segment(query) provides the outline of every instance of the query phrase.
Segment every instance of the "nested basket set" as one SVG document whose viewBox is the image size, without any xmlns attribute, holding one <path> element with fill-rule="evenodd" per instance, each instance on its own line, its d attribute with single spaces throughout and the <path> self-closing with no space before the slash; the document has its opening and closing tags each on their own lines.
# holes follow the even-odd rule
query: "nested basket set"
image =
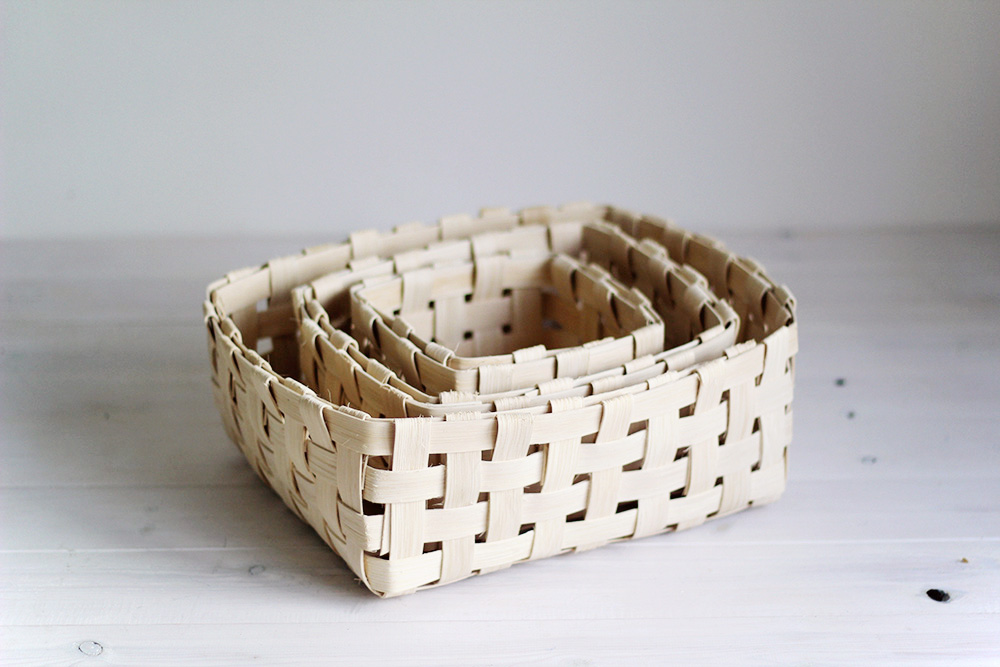
<svg viewBox="0 0 1000 667">
<path fill-rule="evenodd" d="M 518 562 L 684 528 L 777 498 L 784 489 L 797 339 L 794 300 L 788 289 L 774 283 L 755 261 L 734 255 L 717 242 L 659 219 L 608 206 L 575 204 L 443 218 L 436 224 L 410 223 L 389 232 L 355 232 L 346 243 L 323 246 L 232 273 L 209 286 L 205 309 L 215 399 L 227 431 L 262 479 L 341 556 L 370 591 L 392 597 L 506 567 Z"/>
</svg>

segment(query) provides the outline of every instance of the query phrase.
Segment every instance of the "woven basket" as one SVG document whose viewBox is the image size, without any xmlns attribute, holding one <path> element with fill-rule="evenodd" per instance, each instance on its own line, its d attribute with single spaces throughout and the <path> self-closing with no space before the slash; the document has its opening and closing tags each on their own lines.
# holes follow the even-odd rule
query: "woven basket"
<svg viewBox="0 0 1000 667">
<path fill-rule="evenodd" d="M 624 539 L 694 526 L 710 518 L 775 499 L 784 488 L 796 343 L 793 299 L 753 262 L 736 257 L 717 244 L 654 219 L 607 207 L 578 205 L 443 219 L 438 225 L 411 224 L 389 233 L 365 232 L 340 245 L 326 246 L 235 273 L 210 286 L 205 307 L 217 402 L 229 433 L 265 481 L 341 555 L 366 586 L 380 595 L 395 595 L 489 571 L 517 562 Z M 384 275 L 386 263 L 367 258 L 390 257 L 393 274 L 429 264 L 428 253 L 454 253 L 452 240 L 469 238 L 472 257 L 498 254 L 498 231 L 546 235 L 545 248 L 603 266 L 619 281 L 644 293 L 662 314 L 677 304 L 656 302 L 666 291 L 637 257 L 670 256 L 690 278 L 700 272 L 719 300 L 731 305 L 730 331 L 739 326 L 738 344 L 700 359 L 684 351 L 672 368 L 662 354 L 638 359 L 586 383 L 583 378 L 561 378 L 558 398 L 537 386 L 504 399 L 483 401 L 475 394 L 450 403 L 444 395 L 427 406 L 469 406 L 438 417 L 377 418 L 373 414 L 406 415 L 421 393 L 365 353 L 340 327 L 350 328 L 350 288 L 368 270 Z M 295 377 L 316 385 L 317 374 L 327 374 L 330 348 L 354 362 L 340 386 L 402 398 L 385 410 L 359 400 L 350 406 L 324 400 Z M 313 297 L 319 297 L 325 274 L 348 291 L 326 303 L 327 314 L 301 289 L 291 302 L 292 288 L 312 282 Z M 619 242 L 584 246 L 579 231 Z M 707 353 L 712 345 L 686 344 Z M 254 349 L 269 349 L 266 361 Z M 366 373 L 372 384 L 361 389 Z"/>
<path fill-rule="evenodd" d="M 432 397 L 403 381 L 381 364 L 382 357 L 371 358 L 373 350 L 358 351 L 358 343 L 331 323 L 335 322 L 347 332 L 351 328 L 346 299 L 350 286 L 370 275 L 390 275 L 395 265 L 401 273 L 414 267 L 473 256 L 487 258 L 494 252 L 502 254 L 531 242 L 547 245 L 550 234 L 542 227 L 523 228 L 476 237 L 474 247 L 470 241 L 436 243 L 424 250 L 405 253 L 391 260 L 340 271 L 293 290 L 293 301 L 302 334 L 301 365 L 308 385 L 330 401 L 359 408 L 372 415 L 392 417 L 415 416 L 442 416 L 447 412 L 470 410 L 505 409 L 528 406 L 523 397 L 559 398 L 571 394 L 585 396 L 591 385 L 598 393 L 612 384 L 623 386 L 630 380 L 643 381 L 668 369 L 678 369 L 716 357 L 735 342 L 739 321 L 734 311 L 707 289 L 707 281 L 693 270 L 672 263 L 661 246 L 648 240 L 638 244 L 600 223 L 574 224 L 561 222 L 559 239 L 573 241 L 570 245 L 608 268 L 618 270 L 624 268 L 613 257 L 632 257 L 624 272 L 634 274 L 645 295 L 656 302 L 658 311 L 667 325 L 665 335 L 667 350 L 649 359 L 640 360 L 607 372 L 549 382 L 525 392 L 515 391 L 491 394 L 448 391 Z M 410 368 L 425 366 L 433 360 L 424 359 L 420 348 L 404 344 L 407 348 L 399 352 Z M 563 361 L 576 361 L 569 370 L 579 369 L 584 358 L 574 354 L 565 355 Z M 389 333 L 380 330 L 379 337 L 386 341 Z"/>
<path fill-rule="evenodd" d="M 415 387 L 434 395 L 447 391 L 494 393 L 529 387 L 548 380 L 607 370 L 662 349 L 664 324 L 641 293 L 630 292 L 600 268 L 583 265 L 567 256 L 531 253 L 484 256 L 473 261 L 442 264 L 404 272 L 389 279 L 370 279 L 352 289 L 352 330 L 358 339 Z"/>
</svg>

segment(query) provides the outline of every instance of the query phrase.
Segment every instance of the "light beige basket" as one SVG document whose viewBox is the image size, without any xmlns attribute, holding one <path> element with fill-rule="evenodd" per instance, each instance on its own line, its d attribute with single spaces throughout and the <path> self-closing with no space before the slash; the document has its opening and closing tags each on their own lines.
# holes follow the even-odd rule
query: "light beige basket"
<svg viewBox="0 0 1000 667">
<path fill-rule="evenodd" d="M 777 497 L 784 487 L 786 447 L 790 440 L 793 358 L 797 348 L 793 302 L 788 291 L 773 284 L 755 263 L 733 256 L 717 244 L 655 220 L 607 207 L 531 208 L 516 215 L 489 211 L 480 220 L 450 217 L 436 226 L 410 225 L 387 234 L 364 233 L 344 245 L 323 247 L 233 274 L 210 286 L 206 312 L 217 402 L 228 430 L 263 479 L 339 553 L 369 589 L 383 595 L 394 595 L 573 549 L 690 526 Z M 578 224 L 603 219 L 633 239 L 651 239 L 706 277 L 714 292 L 729 302 L 739 316 L 742 343 L 685 371 L 667 371 L 619 391 L 596 393 L 588 403 L 580 396 L 557 398 L 525 410 L 450 413 L 444 418 L 379 419 L 354 408 L 328 403 L 299 382 L 298 351 L 290 289 L 377 253 L 388 256 L 483 231 L 538 225 L 549 235 L 549 247 L 574 254 L 557 241 L 566 223 Z M 617 278 L 627 285 L 638 278 L 629 256 L 617 259 Z M 320 337 L 304 327 L 303 348 Z M 253 348 L 271 345 L 267 362 Z"/>
<path fill-rule="evenodd" d="M 535 252 L 495 255 L 407 271 L 391 278 L 369 279 L 352 288 L 352 330 L 369 354 L 373 352 L 411 385 L 431 394 L 452 391 L 490 394 L 531 387 L 548 380 L 596 373 L 663 350 L 664 324 L 641 293 L 628 291 L 601 268 L 583 265 L 568 256 Z"/>
</svg>

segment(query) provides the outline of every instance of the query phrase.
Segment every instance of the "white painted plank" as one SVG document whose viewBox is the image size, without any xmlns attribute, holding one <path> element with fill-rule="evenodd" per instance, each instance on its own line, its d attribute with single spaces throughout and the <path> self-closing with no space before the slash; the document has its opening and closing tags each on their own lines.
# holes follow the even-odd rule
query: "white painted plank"
<svg viewBox="0 0 1000 667">
<path fill-rule="evenodd" d="M 651 549 L 626 544 L 519 565 L 503 571 L 412 596 L 381 601 L 364 590 L 332 554 L 321 548 L 284 549 L 170 550 L 135 552 L 85 552 L 0 555 L 6 577 L 0 584 L 7 626 L 68 625 L 342 622 L 370 623 L 475 621 L 645 619 L 669 623 L 682 618 L 721 619 L 753 615 L 768 619 L 796 617 L 806 608 L 830 618 L 858 613 L 938 617 L 943 624 L 964 614 L 993 614 L 1000 630 L 1000 541 L 941 541 L 937 542 L 824 544 L 796 543 L 723 545 L 703 542 L 664 542 Z M 936 602 L 926 595 L 930 588 L 949 592 L 949 603 Z"/>
<path fill-rule="evenodd" d="M 44 626 L 25 628 L 0 627 L 0 656 L 6 665 L 30 667 L 98 664 L 160 666 L 186 665 L 204 667 L 251 664 L 282 666 L 369 665 L 457 666 L 520 665 L 551 667 L 660 665 L 671 664 L 713 667 L 732 665 L 907 665 L 935 667 L 942 665 L 996 666 L 999 646 L 995 616 L 965 614 L 948 623 L 936 616 L 872 615 L 860 609 L 847 616 L 826 617 L 807 614 L 778 618 L 680 618 L 651 623 L 633 619 L 589 622 L 551 620 L 502 622 L 456 620 L 369 624 L 350 622 L 336 623 L 173 625 L 126 625 Z M 78 647 L 84 643 L 90 652 L 100 651 L 99 658 L 87 658 Z"/>
</svg>

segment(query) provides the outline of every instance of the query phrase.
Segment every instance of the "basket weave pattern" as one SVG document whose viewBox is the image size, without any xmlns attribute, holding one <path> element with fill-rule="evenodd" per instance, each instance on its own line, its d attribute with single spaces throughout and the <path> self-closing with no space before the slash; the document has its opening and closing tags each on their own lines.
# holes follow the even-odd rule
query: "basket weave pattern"
<svg viewBox="0 0 1000 667">
<path fill-rule="evenodd" d="M 578 205 L 445 218 L 435 225 L 409 224 L 388 233 L 362 232 L 343 244 L 325 246 L 231 274 L 209 287 L 205 309 L 216 401 L 228 432 L 261 477 L 330 544 L 368 588 L 383 596 L 397 595 L 509 566 L 513 563 L 697 525 L 711 518 L 776 499 L 784 489 L 797 339 L 793 298 L 755 263 L 663 221 L 604 206 Z M 640 296 L 663 323 L 654 353 L 632 342 L 632 359 L 614 368 L 584 368 L 541 381 L 502 382 L 428 394 L 369 354 L 377 341 L 352 338 L 352 304 L 366 279 L 398 276 L 456 260 L 490 264 L 530 238 L 540 239 L 533 247 L 577 258 L 591 274 Z M 394 333 L 445 368 L 458 353 L 432 349 L 433 341 L 411 339 L 412 330 L 388 323 Z M 529 354 L 506 365 L 538 361 Z"/>
<path fill-rule="evenodd" d="M 564 255 L 506 254 L 409 271 L 387 280 L 370 279 L 352 289 L 352 330 L 360 341 L 381 357 L 410 384 L 432 394 L 450 391 L 492 393 L 517 389 L 551 379 L 611 368 L 658 350 L 664 338 L 663 325 L 645 297 L 622 288 L 611 276 L 595 267 L 584 266 Z M 370 300 L 376 291 L 381 296 L 382 310 Z M 478 356 L 460 356 L 467 350 Z"/>
<path fill-rule="evenodd" d="M 555 398 L 610 390 L 717 357 L 736 341 L 739 320 L 732 308 L 708 289 L 706 280 L 692 269 L 672 263 L 661 246 L 650 241 L 637 244 L 608 225 L 591 222 L 585 224 L 559 223 L 560 234 L 551 234 L 536 226 L 475 237 L 475 243 L 451 241 L 395 257 L 378 265 L 340 271 L 293 290 L 293 300 L 302 335 L 301 366 L 307 384 L 331 402 L 358 407 L 369 414 L 388 417 L 443 416 L 448 412 L 524 408 Z M 655 301 L 666 326 L 665 338 L 670 348 L 653 356 L 601 373 L 579 376 L 574 374 L 589 366 L 589 350 L 577 349 L 556 359 L 556 371 L 565 370 L 563 381 L 543 383 L 530 390 L 494 393 L 447 391 L 431 397 L 412 385 L 424 385 L 415 375 L 441 372 L 435 359 L 454 359 L 446 348 L 435 346 L 445 354 L 428 358 L 419 347 L 376 325 L 382 346 L 395 345 L 396 366 L 402 365 L 406 383 L 382 366 L 383 356 L 369 346 L 361 353 L 358 342 L 332 324 L 337 321 L 342 329 L 356 331 L 359 319 L 365 322 L 360 333 L 364 338 L 369 315 L 356 312 L 352 322 L 342 311 L 349 286 L 373 274 L 403 273 L 416 266 L 473 256 L 483 259 L 530 241 L 541 245 L 557 239 L 591 258 L 590 271 L 602 266 L 636 277 L 637 291 Z M 627 258 L 630 263 L 623 265 L 616 258 Z M 493 378 L 503 369 L 491 368 Z"/>
</svg>

